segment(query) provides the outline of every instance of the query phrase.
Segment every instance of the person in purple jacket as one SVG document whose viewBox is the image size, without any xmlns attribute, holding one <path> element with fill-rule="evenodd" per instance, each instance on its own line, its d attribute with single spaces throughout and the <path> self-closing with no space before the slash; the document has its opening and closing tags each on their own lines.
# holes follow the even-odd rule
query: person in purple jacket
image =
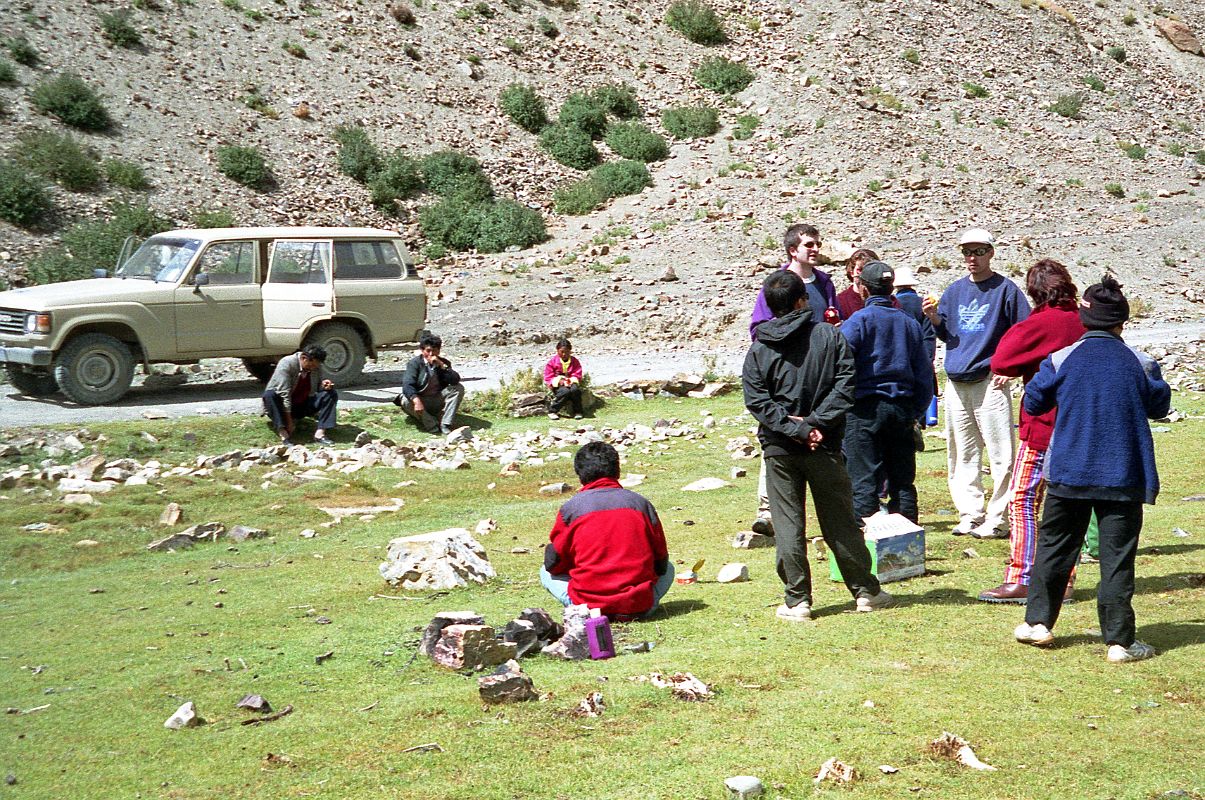
<svg viewBox="0 0 1205 800">
<path fill-rule="evenodd" d="M 959 244 L 968 274 L 951 285 L 937 302 L 927 297 L 921 308 L 946 346 L 945 364 L 948 380 L 944 395 L 946 402 L 948 488 L 961 520 L 952 531 L 956 535 L 975 533 L 977 538 L 1007 538 L 1006 516 L 1015 451 L 1009 378 L 991 374 L 990 361 L 1004 333 L 1013 325 L 1027 318 L 1031 308 L 1020 288 L 1009 279 L 991 270 L 995 238 L 984 229 L 969 229 L 962 234 Z M 981 460 L 986 449 L 994 488 L 985 510 Z"/>
<path fill-rule="evenodd" d="M 809 224 L 800 223 L 789 226 L 782 237 L 788 261 L 779 268 L 791 271 L 804 281 L 808 303 L 817 321 L 834 319 L 840 322 L 837 295 L 833 282 L 828 274 L 818 268 L 821 240 L 818 229 Z M 770 515 L 766 484 L 766 466 L 763 458 L 759 473 L 758 498 L 758 511 L 751 528 L 755 532 L 763 535 L 774 536 L 774 530 Z M 751 317 L 749 328 L 751 340 L 757 340 L 756 326 L 775 317 L 766 301 L 764 288 L 759 291 Z"/>
</svg>

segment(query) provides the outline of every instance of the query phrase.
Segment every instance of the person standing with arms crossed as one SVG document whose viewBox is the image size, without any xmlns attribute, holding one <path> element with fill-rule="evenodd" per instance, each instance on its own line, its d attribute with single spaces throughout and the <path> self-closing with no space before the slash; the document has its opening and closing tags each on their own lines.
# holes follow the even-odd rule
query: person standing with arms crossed
<svg viewBox="0 0 1205 800">
<path fill-rule="evenodd" d="M 1009 378 L 991 374 L 990 361 L 1001 338 L 1011 326 L 1027 318 L 1031 308 L 1017 285 L 991 269 L 994 252 L 994 237 L 985 229 L 970 229 L 961 234 L 959 245 L 968 274 L 951 285 L 936 303 L 931 297 L 924 300 L 923 311 L 933 325 L 938 338 L 946 344 L 945 367 L 949 379 L 945 390 L 948 476 L 948 488 L 961 520 L 952 531 L 956 535 L 976 534 L 980 538 L 1002 538 L 1007 535 L 1005 522 L 1015 450 L 1012 423 L 1012 403 L 1008 388 Z M 981 473 L 981 459 L 986 449 L 994 486 L 986 505 Z"/>
</svg>

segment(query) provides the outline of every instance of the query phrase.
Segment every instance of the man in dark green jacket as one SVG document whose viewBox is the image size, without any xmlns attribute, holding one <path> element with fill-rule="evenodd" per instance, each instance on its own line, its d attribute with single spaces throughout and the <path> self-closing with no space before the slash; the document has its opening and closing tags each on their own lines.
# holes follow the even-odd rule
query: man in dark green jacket
<svg viewBox="0 0 1205 800">
<path fill-rule="evenodd" d="M 775 613 L 779 618 L 794 622 L 810 619 L 812 596 L 810 568 L 806 556 L 805 525 L 805 486 L 810 488 L 821 532 L 860 611 L 873 611 L 892 602 L 871 572 L 871 559 L 853 511 L 851 485 L 840 450 L 847 414 L 854 401 L 855 364 L 848 343 L 836 327 L 815 321 L 802 279 L 788 271 L 777 271 L 766 279 L 762 290 L 774 318 L 761 323 L 744 363 L 742 379 L 746 406 L 759 424 L 758 434 L 767 466 L 767 486 L 775 532 L 777 571 L 785 586 L 785 601 Z"/>
<path fill-rule="evenodd" d="M 425 431 L 432 434 L 449 433 L 454 429 L 454 418 L 466 392 L 458 373 L 452 368 L 451 363 L 440 355 L 442 341 L 440 337 L 425 330 L 420 337 L 420 353 L 408 362 L 403 377 L 402 392 L 395 397 L 393 402 L 414 418 Z"/>
</svg>

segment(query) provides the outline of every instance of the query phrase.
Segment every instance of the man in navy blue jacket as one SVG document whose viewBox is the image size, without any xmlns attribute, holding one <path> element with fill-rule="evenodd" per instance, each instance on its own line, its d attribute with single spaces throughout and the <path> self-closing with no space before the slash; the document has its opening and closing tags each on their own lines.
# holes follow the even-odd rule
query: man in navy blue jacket
<svg viewBox="0 0 1205 800">
<path fill-rule="evenodd" d="M 919 519 L 915 483 L 915 450 L 912 433 L 915 420 L 925 412 L 932 396 L 932 370 L 920 325 L 904 311 L 892 306 L 894 270 L 882 261 L 872 261 L 864 265 L 857 279 L 868 292 L 863 308 L 855 312 L 840 328 L 852 348 L 855 364 L 855 402 L 846 420 L 844 447 L 852 486 L 854 513 L 861 518 L 872 516 L 879 508 L 878 475 L 881 469 L 893 491 L 893 505 L 888 507 L 914 522 Z"/>
<path fill-rule="evenodd" d="M 1029 414 L 1037 415 L 1059 408 L 1047 457 L 1047 498 L 1039 535 L 1024 621 L 1014 632 L 1018 642 L 1041 646 L 1053 643 L 1052 629 L 1060 612 L 1064 591 L 1084 540 L 1091 512 L 1097 515 L 1100 536 L 1098 614 L 1109 661 L 1119 663 L 1151 658 L 1155 649 L 1137 640 L 1132 599 L 1135 581 L 1135 560 L 1145 503 L 1154 504 L 1159 488 L 1152 437 L 1148 421 L 1168 415 L 1171 393 L 1154 359 L 1126 345 L 1119 336 L 1130 311 L 1118 281 L 1106 274 L 1100 283 L 1086 289 L 1080 302 L 1079 317 L 1088 331 L 1074 344 L 1047 357 L 1025 390 L 1024 407 Z"/>
</svg>

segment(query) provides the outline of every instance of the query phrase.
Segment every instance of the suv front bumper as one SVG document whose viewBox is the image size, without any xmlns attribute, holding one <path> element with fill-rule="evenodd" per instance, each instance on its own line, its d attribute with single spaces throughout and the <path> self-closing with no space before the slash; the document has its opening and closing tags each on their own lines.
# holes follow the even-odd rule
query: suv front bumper
<svg viewBox="0 0 1205 800">
<path fill-rule="evenodd" d="M 32 366 L 48 367 L 52 364 L 54 352 L 50 349 L 43 347 L 11 347 L 0 346 L 0 363 L 11 363 Z"/>
</svg>

